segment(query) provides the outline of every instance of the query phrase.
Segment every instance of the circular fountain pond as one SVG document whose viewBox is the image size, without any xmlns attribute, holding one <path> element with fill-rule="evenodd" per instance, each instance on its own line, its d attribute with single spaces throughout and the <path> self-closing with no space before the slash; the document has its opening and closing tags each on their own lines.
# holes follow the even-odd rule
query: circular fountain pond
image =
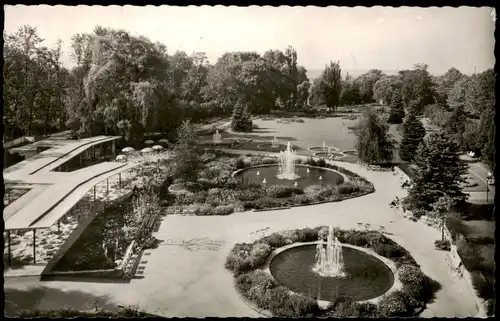
<svg viewBox="0 0 500 321">
<path fill-rule="evenodd" d="M 314 156 L 321 157 L 328 157 L 333 155 L 334 156 L 338 158 L 346 156 L 343 153 L 339 152 L 335 152 L 331 151 L 333 152 L 320 152 L 314 153 Z"/>
<path fill-rule="evenodd" d="M 351 247 L 342 246 L 342 252 L 346 277 L 324 277 L 313 271 L 316 262 L 317 244 L 308 244 L 293 247 L 285 250 L 276 255 L 270 262 L 269 269 L 274 278 L 281 284 L 287 287 L 292 291 L 309 296 L 318 300 L 331 301 L 340 296 L 349 297 L 356 301 L 370 300 L 378 297 L 390 290 L 394 283 L 394 276 L 390 268 L 383 262 L 374 256 Z"/>
<path fill-rule="evenodd" d="M 239 178 L 243 184 L 247 185 L 251 183 L 260 185 L 265 178 L 268 186 L 275 185 L 280 185 L 293 186 L 297 182 L 298 187 L 303 188 L 312 185 L 322 184 L 339 185 L 344 182 L 344 177 L 338 172 L 328 169 L 316 167 L 312 167 L 301 165 L 295 165 L 295 172 L 298 176 L 298 178 L 292 179 L 281 179 L 277 177 L 279 170 L 279 165 L 271 165 L 267 166 L 263 166 L 248 168 L 236 173 L 235 178 Z"/>
<path fill-rule="evenodd" d="M 273 145 L 272 143 L 264 143 L 257 145 L 257 148 L 267 150 L 277 151 L 281 151 L 287 148 L 287 146 L 286 144 L 282 144 L 280 143 L 274 146 Z"/>
</svg>

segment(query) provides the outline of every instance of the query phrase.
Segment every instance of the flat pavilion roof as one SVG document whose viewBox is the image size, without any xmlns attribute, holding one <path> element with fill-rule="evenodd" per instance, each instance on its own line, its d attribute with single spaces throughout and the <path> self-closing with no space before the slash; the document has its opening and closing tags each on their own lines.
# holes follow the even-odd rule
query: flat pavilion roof
<svg viewBox="0 0 500 321">
<path fill-rule="evenodd" d="M 115 162 L 105 162 L 92 166 L 68 173 L 50 171 L 61 164 L 71 159 L 92 146 L 118 139 L 119 136 L 100 136 L 89 139 L 69 142 L 60 147 L 51 149 L 17 164 L 16 168 L 4 173 L 4 180 L 6 184 L 13 183 L 31 186 L 31 190 L 9 205 L 4 210 L 5 230 L 43 228 L 47 228 L 51 226 L 67 213 L 94 185 L 109 177 L 132 168 L 137 164 L 126 164 Z"/>
</svg>

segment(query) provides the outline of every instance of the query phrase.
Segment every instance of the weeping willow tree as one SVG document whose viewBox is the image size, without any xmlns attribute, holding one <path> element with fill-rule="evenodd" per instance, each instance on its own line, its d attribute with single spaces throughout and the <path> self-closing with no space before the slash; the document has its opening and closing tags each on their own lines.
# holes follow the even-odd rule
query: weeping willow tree
<svg viewBox="0 0 500 321">
<path fill-rule="evenodd" d="M 170 96 L 166 93 L 169 87 L 164 85 L 168 72 L 168 59 L 163 47 L 153 43 L 144 37 L 134 37 L 121 30 L 100 29 L 93 35 L 91 62 L 91 67 L 84 80 L 85 105 L 81 113 L 81 126 L 80 131 L 90 135 L 103 134 L 122 134 L 127 140 L 140 139 L 150 123 L 157 124 L 158 120 L 158 108 L 168 108 L 169 104 L 164 101 Z"/>
<path fill-rule="evenodd" d="M 370 164 L 377 164 L 391 162 L 393 157 L 394 143 L 388 132 L 389 127 L 378 116 L 371 108 L 367 110 L 364 116 L 357 125 L 354 131 L 357 137 L 357 141 L 356 148 L 358 152 L 359 158 L 362 162 Z"/>
</svg>

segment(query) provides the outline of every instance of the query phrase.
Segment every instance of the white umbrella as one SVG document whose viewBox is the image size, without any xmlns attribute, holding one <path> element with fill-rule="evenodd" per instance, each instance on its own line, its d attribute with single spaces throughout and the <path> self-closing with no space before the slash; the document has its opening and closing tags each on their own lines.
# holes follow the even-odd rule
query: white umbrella
<svg viewBox="0 0 500 321">
<path fill-rule="evenodd" d="M 169 141 L 166 139 L 160 139 L 158 142 L 160 143 L 169 144 Z"/>
<path fill-rule="evenodd" d="M 126 161 L 127 159 L 125 155 L 118 155 L 116 158 L 117 161 Z"/>
<path fill-rule="evenodd" d="M 143 143 L 148 144 L 154 144 L 154 141 L 152 140 L 147 140 Z"/>
<path fill-rule="evenodd" d="M 156 145 L 152 147 L 152 149 L 157 150 L 158 150 L 158 151 L 163 149 L 163 146 L 159 145 Z"/>
<path fill-rule="evenodd" d="M 123 148 L 122 151 L 124 153 L 132 152 L 136 150 L 135 149 L 131 147 L 125 147 L 127 148 Z"/>
<path fill-rule="evenodd" d="M 150 153 L 154 151 L 154 149 L 147 147 L 149 148 L 145 148 L 141 150 L 141 153 Z"/>
</svg>

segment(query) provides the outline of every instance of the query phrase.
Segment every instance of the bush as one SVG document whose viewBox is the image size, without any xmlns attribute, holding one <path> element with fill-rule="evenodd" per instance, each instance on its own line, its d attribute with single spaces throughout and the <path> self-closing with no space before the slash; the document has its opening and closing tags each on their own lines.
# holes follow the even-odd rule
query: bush
<svg viewBox="0 0 500 321">
<path fill-rule="evenodd" d="M 486 300 L 493 298 L 494 298 L 495 293 L 495 289 L 494 280 L 490 280 L 494 282 L 491 282 L 484 277 L 483 276 L 481 272 L 477 271 L 472 271 L 471 273 L 472 283 L 477 295 L 482 298 Z"/>
<path fill-rule="evenodd" d="M 244 159 L 240 157 L 240 158 L 237 159 L 235 165 L 236 169 L 243 169 L 245 168 L 247 164 L 245 164 Z"/>
<path fill-rule="evenodd" d="M 313 200 L 310 196 L 306 195 L 296 195 L 294 198 L 296 204 L 310 204 Z"/>
<path fill-rule="evenodd" d="M 262 164 L 278 164 L 278 158 L 274 157 L 264 157 L 262 160 Z"/>
<path fill-rule="evenodd" d="M 327 167 L 327 163 L 326 163 L 325 159 L 321 158 L 317 161 L 316 162 L 316 166 L 321 167 Z"/>
<path fill-rule="evenodd" d="M 315 229 L 309 228 L 305 228 L 303 229 L 297 230 L 297 241 L 295 242 L 310 242 L 317 241 L 318 239 L 318 231 Z"/>
<path fill-rule="evenodd" d="M 284 246 L 288 244 L 286 239 L 282 234 L 276 233 L 272 233 L 272 234 L 263 238 L 262 241 L 266 243 L 271 247 L 274 248 L 278 248 Z"/>
<path fill-rule="evenodd" d="M 448 240 L 436 240 L 435 239 L 434 244 L 436 248 L 441 250 L 450 251 L 451 247 L 450 241 Z"/>
<path fill-rule="evenodd" d="M 395 317 L 399 316 L 400 317 L 407 316 L 407 298 L 405 294 L 401 291 L 397 290 L 385 296 L 380 300 L 379 305 L 379 309 L 382 315 L 389 317 Z"/>
<path fill-rule="evenodd" d="M 316 160 L 312 157 L 308 157 L 304 164 L 312 166 L 317 166 L 317 164 Z"/>
<path fill-rule="evenodd" d="M 256 268 L 261 266 L 265 263 L 267 258 L 271 253 L 272 251 L 271 246 L 265 243 L 257 243 L 253 248 L 250 253 L 250 261 L 252 262 L 252 266 Z"/>
<path fill-rule="evenodd" d="M 283 185 L 274 185 L 267 188 L 266 189 L 267 195 L 274 198 L 283 198 L 290 197 L 295 194 L 303 194 L 303 190 L 300 189 L 295 187 L 291 187 Z"/>
<path fill-rule="evenodd" d="M 251 203 L 253 207 L 251 208 L 260 209 L 265 209 L 269 208 L 282 207 L 283 204 L 278 200 L 270 197 L 264 197 L 252 202 Z"/>
<path fill-rule="evenodd" d="M 234 211 L 234 206 L 230 204 L 228 205 L 220 205 L 216 206 L 213 210 L 213 215 L 228 215 L 233 213 Z"/>
<path fill-rule="evenodd" d="M 355 193 L 359 191 L 359 186 L 356 185 L 350 182 L 345 182 L 338 186 L 338 193 L 341 195 L 349 195 Z"/>
<path fill-rule="evenodd" d="M 213 207 L 209 204 L 205 204 L 207 203 L 200 205 L 197 212 L 194 213 L 197 215 L 203 216 L 208 215 L 212 215 L 212 213 Z"/>
</svg>

